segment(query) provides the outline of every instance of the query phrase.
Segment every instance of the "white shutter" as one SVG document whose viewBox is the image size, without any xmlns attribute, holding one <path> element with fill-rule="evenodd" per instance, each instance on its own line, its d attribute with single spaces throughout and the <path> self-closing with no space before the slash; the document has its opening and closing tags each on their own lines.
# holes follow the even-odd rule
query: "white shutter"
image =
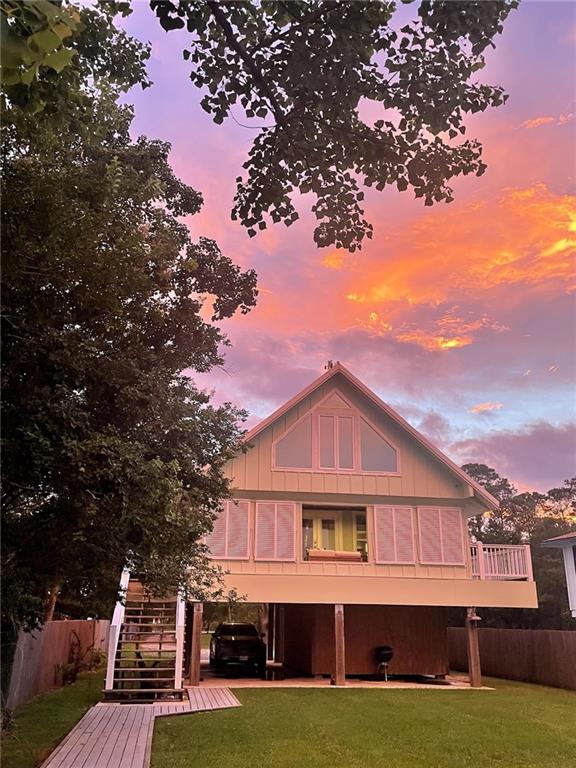
<svg viewBox="0 0 576 768">
<path fill-rule="evenodd" d="M 424 564 L 459 565 L 465 565 L 465 560 L 463 542 L 462 517 L 461 509 L 455 508 L 434 508 L 420 507 L 418 511 L 420 542 L 420 561 Z"/>
<path fill-rule="evenodd" d="M 205 537 L 205 542 L 209 549 L 212 558 L 221 559 L 225 558 L 226 550 L 226 536 L 227 516 L 226 505 L 224 502 L 214 522 L 212 531 Z"/>
<path fill-rule="evenodd" d="M 255 560 L 275 560 L 275 504 L 271 503 L 256 502 L 256 531 Z"/>
<path fill-rule="evenodd" d="M 438 508 L 418 508 L 418 514 L 420 541 L 420 561 L 424 564 L 442 564 L 442 553 L 440 523 L 440 513 Z"/>
<path fill-rule="evenodd" d="M 226 553 L 226 557 L 230 559 L 247 560 L 249 557 L 249 501 L 229 501 L 227 504 L 227 529 L 226 542 L 227 548 Z"/>
<path fill-rule="evenodd" d="M 396 561 L 399 563 L 415 563 L 413 519 L 413 512 L 412 508 L 404 508 L 394 508 L 395 537 L 396 555 Z"/>
<path fill-rule="evenodd" d="M 390 563 L 409 564 L 415 562 L 413 523 L 412 518 L 412 508 L 404 507 L 396 507 L 374 506 L 374 522 L 376 545 L 376 563 Z"/>
<path fill-rule="evenodd" d="M 376 545 L 376 563 L 390 563 L 395 561 L 394 534 L 394 519 L 392 507 L 374 506 L 374 521 Z"/>
<path fill-rule="evenodd" d="M 256 502 L 256 539 L 255 560 L 295 561 L 295 504 L 289 503 Z"/>
<path fill-rule="evenodd" d="M 292 503 L 278 503 L 276 506 L 276 545 L 275 560 L 295 561 L 295 505 Z"/>
<path fill-rule="evenodd" d="M 249 559 L 249 501 L 228 501 L 223 502 L 219 513 L 214 523 L 212 532 L 205 537 L 205 542 L 209 549 L 211 557 L 217 559 Z"/>
<path fill-rule="evenodd" d="M 441 508 L 440 513 L 441 536 L 443 555 L 443 564 L 465 565 L 462 530 L 462 514 L 460 509 L 456 508 Z"/>
</svg>

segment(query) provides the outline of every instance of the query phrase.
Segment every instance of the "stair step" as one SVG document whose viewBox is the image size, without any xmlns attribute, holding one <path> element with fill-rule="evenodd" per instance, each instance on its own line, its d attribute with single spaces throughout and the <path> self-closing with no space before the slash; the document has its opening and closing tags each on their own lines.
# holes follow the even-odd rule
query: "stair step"
<svg viewBox="0 0 576 768">
<path fill-rule="evenodd" d="M 153 688 L 135 688 L 113 689 L 109 690 L 119 690 L 120 692 L 124 692 L 131 693 L 129 692 L 146 693 L 153 693 L 157 694 L 176 693 L 182 689 L 176 689 L 173 687 L 160 688 L 156 687 L 157 688 L 152 687 Z"/>
<path fill-rule="evenodd" d="M 115 670 L 119 670 L 122 672 L 141 672 L 145 669 L 153 669 L 160 672 L 166 669 L 174 670 L 174 664 L 170 667 L 114 667 Z"/>
<path fill-rule="evenodd" d="M 123 627 L 128 626 L 137 628 L 146 627 L 151 627 L 159 629 L 165 629 L 169 628 L 175 631 L 176 629 L 175 621 L 162 623 L 133 621 L 125 621 L 122 625 Z"/>
<path fill-rule="evenodd" d="M 171 675 L 162 677 L 125 677 L 121 676 L 121 677 L 114 676 L 113 680 L 116 683 L 140 684 L 144 682 L 149 682 L 152 684 L 156 684 L 160 687 L 163 687 L 162 684 L 172 682 L 173 684 L 175 677 L 173 670 Z"/>
</svg>

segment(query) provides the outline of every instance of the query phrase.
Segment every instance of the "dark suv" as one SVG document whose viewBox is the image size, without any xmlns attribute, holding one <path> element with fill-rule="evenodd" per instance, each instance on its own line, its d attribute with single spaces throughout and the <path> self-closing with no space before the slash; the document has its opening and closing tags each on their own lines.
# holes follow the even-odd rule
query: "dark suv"
<svg viewBox="0 0 576 768">
<path fill-rule="evenodd" d="M 226 666 L 233 665 L 254 668 L 261 677 L 265 674 L 266 664 L 266 647 L 255 625 L 248 623 L 227 622 L 219 625 L 212 636 L 210 644 L 210 664 L 212 668 L 219 669 Z"/>
</svg>

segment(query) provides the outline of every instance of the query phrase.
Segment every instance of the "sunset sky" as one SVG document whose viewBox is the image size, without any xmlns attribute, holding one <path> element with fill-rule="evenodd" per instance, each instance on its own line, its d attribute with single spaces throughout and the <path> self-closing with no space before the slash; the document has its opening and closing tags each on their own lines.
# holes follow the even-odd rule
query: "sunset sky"
<svg viewBox="0 0 576 768">
<path fill-rule="evenodd" d="M 375 227 L 374 238 L 358 253 L 316 248 L 312 240 L 313 222 L 306 197 L 298 203 L 302 219 L 289 229 L 278 224 L 253 239 L 230 216 L 235 183 L 255 133 L 230 121 L 217 127 L 199 106 L 201 94 L 188 80 L 189 65 L 181 57 L 187 33 L 164 33 L 143 1 L 125 25 L 138 38 L 153 43 L 149 72 L 155 86 L 128 94 L 136 112 L 134 134 L 171 141 L 174 172 L 204 195 L 204 209 L 188 221 L 193 237 L 209 236 L 238 264 L 258 270 L 260 293 L 258 305 L 249 315 L 236 317 L 225 326 L 231 342 L 225 367 L 201 378 L 202 386 L 215 390 L 215 401 L 229 400 L 250 410 L 250 426 L 320 375 L 327 360 L 339 360 L 455 460 L 486 462 L 513 481 L 520 490 L 547 490 L 575 473 L 575 416 L 576 335 L 573 292 L 576 245 L 575 160 L 576 102 L 576 3 L 526 0 L 509 17 L 479 79 L 504 86 L 510 97 L 505 106 L 468 119 L 468 136 L 481 139 L 488 168 L 484 176 L 455 181 L 455 203 L 426 208 L 408 192 L 367 193 L 367 215 Z M 416 3 L 400 9 L 401 22 L 416 15 Z"/>
</svg>

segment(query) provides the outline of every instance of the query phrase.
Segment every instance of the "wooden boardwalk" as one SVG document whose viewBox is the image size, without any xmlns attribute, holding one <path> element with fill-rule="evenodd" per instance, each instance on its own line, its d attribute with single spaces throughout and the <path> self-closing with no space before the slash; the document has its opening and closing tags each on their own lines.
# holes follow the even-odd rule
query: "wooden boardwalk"
<svg viewBox="0 0 576 768">
<path fill-rule="evenodd" d="M 149 764 L 153 730 L 155 717 L 207 711 L 241 706 L 240 702 L 228 688 L 209 689 L 189 688 L 189 701 L 145 704 L 100 703 L 93 707 L 78 723 L 43 764 L 41 768 L 147 768 Z"/>
</svg>

